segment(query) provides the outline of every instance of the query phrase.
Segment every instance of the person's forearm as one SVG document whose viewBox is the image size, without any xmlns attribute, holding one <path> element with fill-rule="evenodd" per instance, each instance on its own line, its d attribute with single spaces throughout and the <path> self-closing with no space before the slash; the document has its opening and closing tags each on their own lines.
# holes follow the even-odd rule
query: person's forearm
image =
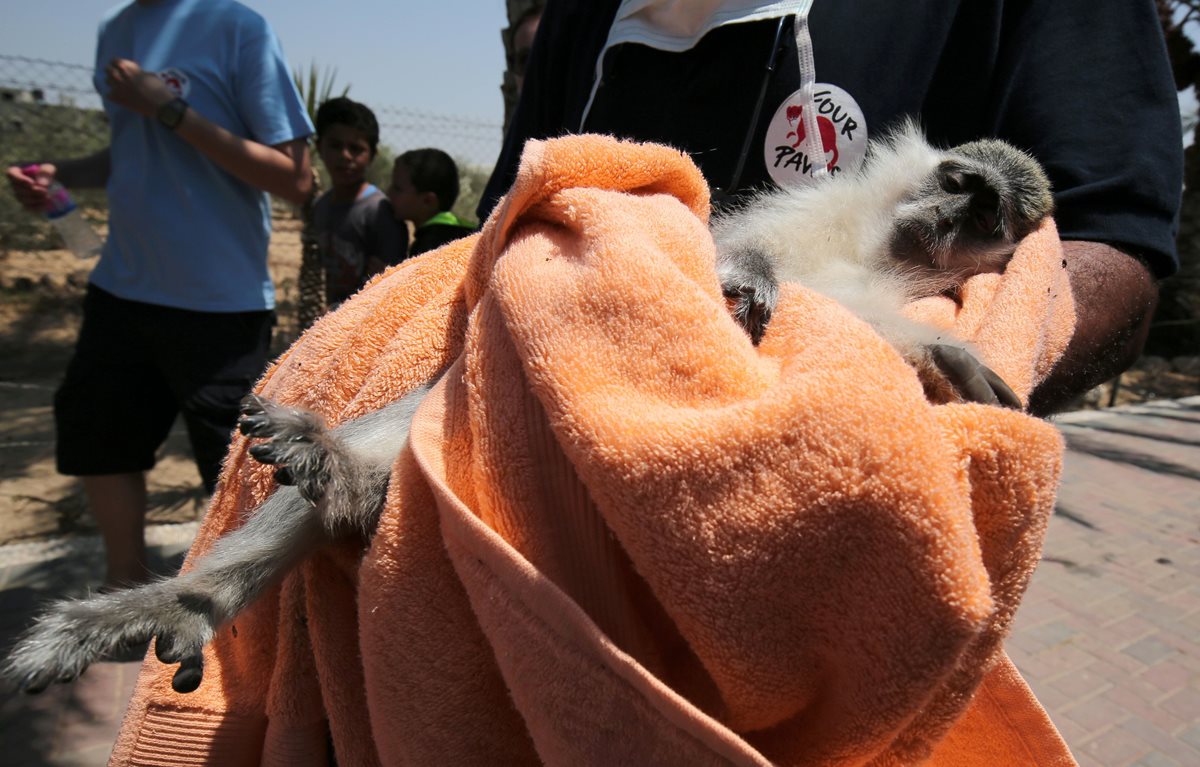
<svg viewBox="0 0 1200 767">
<path fill-rule="evenodd" d="M 312 173 L 305 139 L 297 139 L 270 146 L 236 135 L 209 120 L 189 106 L 174 128 L 179 137 L 193 146 L 216 165 L 247 184 L 299 204 L 306 200 L 312 189 Z M 155 74 L 143 71 L 136 61 L 116 58 L 104 67 L 108 101 L 155 121 L 161 109 L 174 99 L 174 95 Z"/>
<path fill-rule="evenodd" d="M 1060 409 L 1081 393 L 1112 378 L 1133 364 L 1140 355 L 1158 297 L 1158 286 L 1147 268 L 1137 259 L 1106 244 L 1083 241 L 1064 241 L 1063 246 L 1077 314 L 1074 334 L 1063 357 L 1048 377 L 1030 396 L 1029 412 L 1045 416 Z"/>
<path fill-rule="evenodd" d="M 105 148 L 85 157 L 63 160 L 46 160 L 45 162 L 55 165 L 56 169 L 55 179 L 69 189 L 103 188 L 107 183 L 111 168 L 109 148 Z"/>
<path fill-rule="evenodd" d="M 190 107 L 176 129 L 177 134 L 221 168 L 247 184 L 283 198 L 295 204 L 302 204 L 312 191 L 312 172 L 304 140 L 300 139 L 276 147 L 264 145 L 238 136 L 205 118 Z"/>
</svg>

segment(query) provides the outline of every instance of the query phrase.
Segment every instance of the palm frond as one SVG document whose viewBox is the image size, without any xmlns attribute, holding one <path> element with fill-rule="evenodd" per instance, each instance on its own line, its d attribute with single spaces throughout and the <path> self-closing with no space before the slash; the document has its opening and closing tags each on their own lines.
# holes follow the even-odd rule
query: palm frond
<svg viewBox="0 0 1200 767">
<path fill-rule="evenodd" d="M 322 103 L 333 96 L 337 77 L 337 68 L 328 66 L 320 68 L 314 59 L 306 70 L 296 69 L 292 74 L 295 85 L 300 94 L 310 118 L 315 122 L 317 110 Z M 351 85 L 346 84 L 338 95 L 344 97 L 350 92 Z"/>
</svg>

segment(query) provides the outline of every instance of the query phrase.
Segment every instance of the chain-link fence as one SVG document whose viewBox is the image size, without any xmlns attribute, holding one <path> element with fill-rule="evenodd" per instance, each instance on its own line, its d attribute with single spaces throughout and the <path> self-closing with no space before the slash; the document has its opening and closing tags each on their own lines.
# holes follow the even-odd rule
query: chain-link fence
<svg viewBox="0 0 1200 767">
<path fill-rule="evenodd" d="M 502 124 L 497 122 L 423 112 L 409 109 L 368 104 L 376 114 L 380 127 L 381 143 L 398 152 L 421 147 L 436 147 L 442 149 L 461 161 L 490 170 L 498 157 L 502 138 Z"/>
<path fill-rule="evenodd" d="M 92 81 L 94 69 L 90 66 L 0 54 L 0 168 L 21 161 L 82 156 L 103 148 L 108 142 L 108 124 Z M 392 156 L 408 149 L 431 146 L 441 148 L 455 157 L 463 168 L 462 200 L 455 211 L 470 212 L 500 150 L 502 123 L 372 104 L 381 128 L 381 160 L 373 170 L 373 180 L 380 183 Z M 47 226 L 19 208 L 12 195 L 0 189 L 0 250 L 52 248 L 54 239 Z M 94 223 L 103 224 L 107 212 L 103 192 L 85 192 L 78 195 L 81 206 Z"/>
<path fill-rule="evenodd" d="M 29 160 L 83 156 L 103 148 L 108 143 L 108 125 L 91 81 L 92 67 L 9 56 L 0 56 L 0 167 Z M 37 249 L 57 246 L 48 226 L 21 209 L 7 189 L 0 189 L 0 249 Z M 78 193 L 81 206 L 97 224 L 105 218 L 106 204 L 103 192 Z"/>
</svg>

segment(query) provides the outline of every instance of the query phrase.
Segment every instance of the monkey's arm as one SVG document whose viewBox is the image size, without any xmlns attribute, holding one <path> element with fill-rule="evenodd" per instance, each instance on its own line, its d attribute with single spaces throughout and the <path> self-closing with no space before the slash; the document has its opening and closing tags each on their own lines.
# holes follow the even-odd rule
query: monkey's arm
<svg viewBox="0 0 1200 767">
<path fill-rule="evenodd" d="M 910 320 L 901 313 L 902 295 L 898 292 L 891 295 L 887 280 L 880 281 L 877 275 L 865 275 L 862 285 L 840 284 L 829 286 L 828 293 L 866 322 L 916 370 L 929 398 L 937 403 L 960 400 L 1022 409 L 1021 400 L 1000 376 L 981 362 L 977 352 L 972 345 L 943 330 Z"/>
<path fill-rule="evenodd" d="M 788 276 L 836 300 L 870 325 L 915 368 L 931 398 L 938 400 L 960 399 L 1021 409 L 1020 399 L 998 375 L 980 361 L 972 348 L 950 334 L 906 319 L 900 311 L 904 301 L 904 287 L 890 277 L 857 264 L 836 260 L 823 268 Z M 756 248 L 744 246 L 718 249 L 717 272 L 726 298 L 733 303 L 733 316 L 747 331 L 756 345 L 760 341 L 778 300 L 778 284 L 772 258 Z"/>
<path fill-rule="evenodd" d="M 750 247 L 718 248 L 716 260 L 716 269 L 724 296 L 729 304 L 732 317 L 746 330 L 755 346 L 760 342 L 778 301 L 779 292 L 777 279 L 771 258 L 763 251 Z"/>
<path fill-rule="evenodd" d="M 1106 244 L 1084 241 L 1064 241 L 1063 246 L 1077 314 L 1074 334 L 1062 358 L 1045 381 L 1036 388 L 1030 399 L 1030 412 L 1043 417 L 1063 407 L 1074 397 L 1120 373 L 1136 361 L 1145 341 L 1158 297 L 1158 287 L 1149 271 L 1138 259 Z"/>
<path fill-rule="evenodd" d="M 267 458 L 297 486 L 280 488 L 250 515 L 245 525 L 225 535 L 184 574 L 135 589 L 57 603 L 49 608 L 19 641 L 7 660 L 5 671 L 24 691 L 35 692 L 54 682 L 70 682 L 92 663 L 155 637 L 157 655 L 165 663 L 180 663 L 172 684 L 179 693 L 195 690 L 202 678 L 202 650 L 219 626 L 237 615 L 323 541 L 349 528 L 367 531 L 373 528 L 381 508 L 391 465 L 406 441 L 413 413 L 427 390 L 421 389 L 381 409 L 329 431 L 315 414 L 252 397 L 244 405 L 241 429 L 268 439 L 252 448 L 252 454 Z"/>
</svg>

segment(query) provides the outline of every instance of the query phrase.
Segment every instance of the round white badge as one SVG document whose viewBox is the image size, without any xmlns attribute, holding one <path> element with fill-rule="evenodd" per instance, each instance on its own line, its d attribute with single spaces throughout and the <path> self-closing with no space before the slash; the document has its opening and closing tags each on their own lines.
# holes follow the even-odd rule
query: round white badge
<svg viewBox="0 0 1200 767">
<path fill-rule="evenodd" d="M 166 85 L 171 92 L 178 98 L 186 98 L 190 90 L 190 81 L 187 75 L 175 67 L 170 67 L 157 73 L 157 75 Z"/>
<path fill-rule="evenodd" d="M 764 143 L 764 161 L 771 177 L 781 188 L 812 183 L 817 162 L 824 165 L 831 175 L 857 172 L 865 157 L 867 146 L 867 128 L 864 115 L 853 97 L 839 86 L 819 82 L 814 86 L 813 99 L 824 157 L 810 159 L 804 151 L 806 131 L 803 116 L 804 105 L 797 90 L 779 106 L 768 128 Z"/>
</svg>

